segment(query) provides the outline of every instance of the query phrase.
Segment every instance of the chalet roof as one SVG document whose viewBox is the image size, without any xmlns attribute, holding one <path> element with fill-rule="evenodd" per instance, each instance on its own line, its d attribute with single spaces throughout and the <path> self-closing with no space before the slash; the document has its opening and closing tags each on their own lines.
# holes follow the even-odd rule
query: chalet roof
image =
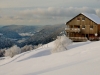
<svg viewBox="0 0 100 75">
<path fill-rule="evenodd" d="M 82 14 L 93 21 L 98 24 L 100 24 L 100 19 L 97 15 L 93 14 L 84 13 L 80 13 Z"/>
<path fill-rule="evenodd" d="M 100 24 L 100 18 L 95 14 L 83 13 L 78 14 L 80 15 L 81 14 L 85 16 L 97 24 Z M 75 18 L 76 17 L 73 18 L 67 22 L 67 23 L 71 21 L 71 20 Z M 77 16 L 78 16 L 78 15 L 77 14 Z"/>
</svg>

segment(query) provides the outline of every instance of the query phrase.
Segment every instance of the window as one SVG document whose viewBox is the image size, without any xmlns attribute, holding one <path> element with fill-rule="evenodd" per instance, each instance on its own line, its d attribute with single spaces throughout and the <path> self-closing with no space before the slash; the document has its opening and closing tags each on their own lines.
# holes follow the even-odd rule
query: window
<svg viewBox="0 0 100 75">
<path fill-rule="evenodd" d="M 82 17 L 82 21 L 86 20 L 85 19 L 85 17 Z"/>
<path fill-rule="evenodd" d="M 91 25 L 90 28 L 90 30 L 93 30 L 93 25 Z"/>
<path fill-rule="evenodd" d="M 90 28 L 93 28 L 93 25 L 91 25 Z"/>
<path fill-rule="evenodd" d="M 76 27 L 79 28 L 80 28 L 80 26 Z"/>
<path fill-rule="evenodd" d="M 82 25 L 82 29 L 85 29 L 85 25 Z"/>
<path fill-rule="evenodd" d="M 78 21 L 81 20 L 79 17 L 77 19 Z"/>
<path fill-rule="evenodd" d="M 82 28 L 85 28 L 85 25 L 83 25 Z"/>
</svg>

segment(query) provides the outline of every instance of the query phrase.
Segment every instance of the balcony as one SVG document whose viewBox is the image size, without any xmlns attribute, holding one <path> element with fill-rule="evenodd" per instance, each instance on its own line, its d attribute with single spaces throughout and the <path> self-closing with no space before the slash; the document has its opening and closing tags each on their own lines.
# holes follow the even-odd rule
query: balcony
<svg viewBox="0 0 100 75">
<path fill-rule="evenodd" d="M 70 37 L 68 38 L 74 41 L 85 41 L 89 40 L 85 37 Z"/>
<path fill-rule="evenodd" d="M 66 28 L 64 29 L 68 32 L 80 32 L 80 28 Z"/>
</svg>

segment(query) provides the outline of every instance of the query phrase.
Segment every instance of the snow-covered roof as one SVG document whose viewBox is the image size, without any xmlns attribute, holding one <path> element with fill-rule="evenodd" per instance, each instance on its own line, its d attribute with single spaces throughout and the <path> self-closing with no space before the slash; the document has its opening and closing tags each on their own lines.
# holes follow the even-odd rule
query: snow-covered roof
<svg viewBox="0 0 100 75">
<path fill-rule="evenodd" d="M 84 13 L 80 13 L 82 14 L 93 21 L 98 24 L 100 24 L 100 19 L 97 15 L 93 14 Z"/>
</svg>

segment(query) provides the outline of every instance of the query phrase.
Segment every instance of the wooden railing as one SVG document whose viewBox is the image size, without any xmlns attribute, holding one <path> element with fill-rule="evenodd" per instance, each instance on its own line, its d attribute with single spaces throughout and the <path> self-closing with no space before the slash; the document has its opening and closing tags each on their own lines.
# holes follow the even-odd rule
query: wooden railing
<svg viewBox="0 0 100 75">
<path fill-rule="evenodd" d="M 89 37 L 89 40 L 92 40 L 90 41 L 95 40 L 100 40 L 100 37 Z"/>
<path fill-rule="evenodd" d="M 85 41 L 89 40 L 85 37 L 70 37 L 68 38 L 74 41 Z"/>
<path fill-rule="evenodd" d="M 80 28 L 66 28 L 64 29 L 68 32 L 80 32 Z"/>
</svg>

